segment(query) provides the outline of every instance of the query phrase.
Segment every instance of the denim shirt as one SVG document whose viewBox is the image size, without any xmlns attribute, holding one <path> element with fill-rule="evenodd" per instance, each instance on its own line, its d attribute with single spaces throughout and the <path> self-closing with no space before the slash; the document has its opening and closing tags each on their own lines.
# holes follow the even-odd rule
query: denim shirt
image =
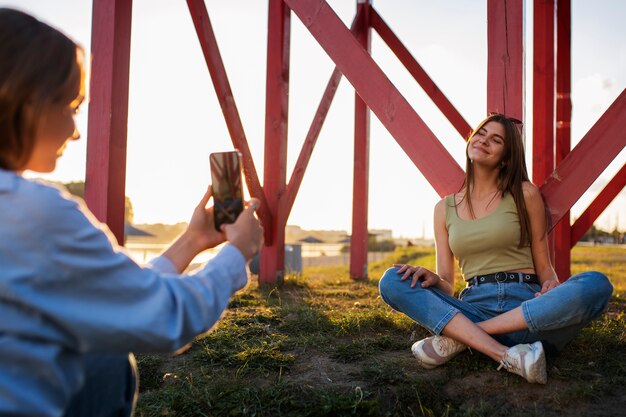
<svg viewBox="0 0 626 417">
<path fill-rule="evenodd" d="M 247 283 L 244 257 L 234 246 L 227 245 L 201 269 L 185 276 L 178 275 L 172 263 L 166 257 L 159 257 L 146 267 L 139 266 L 117 245 L 106 227 L 98 222 L 85 207 L 62 190 L 38 181 L 28 180 L 13 172 L 0 170 L 0 416 L 61 416 L 69 399 L 82 387 L 84 379 L 82 359 L 86 352 L 115 353 L 173 351 L 209 329 L 221 316 L 231 295 Z"/>
</svg>

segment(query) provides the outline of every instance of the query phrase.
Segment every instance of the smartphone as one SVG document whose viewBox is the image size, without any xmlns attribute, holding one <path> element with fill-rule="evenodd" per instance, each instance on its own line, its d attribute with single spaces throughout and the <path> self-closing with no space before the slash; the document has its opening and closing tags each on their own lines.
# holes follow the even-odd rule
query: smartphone
<svg viewBox="0 0 626 417">
<path fill-rule="evenodd" d="M 210 167 L 213 191 L 214 207 L 214 224 L 217 231 L 221 231 L 220 229 L 223 224 L 234 223 L 238 216 L 243 210 L 244 203 L 243 198 L 243 192 L 241 154 L 236 149 L 235 151 L 214 153 L 210 153 Z"/>
</svg>

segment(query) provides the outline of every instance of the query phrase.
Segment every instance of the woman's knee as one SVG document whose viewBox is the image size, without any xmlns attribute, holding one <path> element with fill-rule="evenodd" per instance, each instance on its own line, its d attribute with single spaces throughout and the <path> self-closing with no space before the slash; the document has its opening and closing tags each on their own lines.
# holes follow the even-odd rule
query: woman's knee
<svg viewBox="0 0 626 417">
<path fill-rule="evenodd" d="M 569 279 L 583 283 L 584 287 L 582 290 L 587 301 L 587 305 L 594 310 L 593 316 L 596 317 L 606 309 L 613 291 L 613 286 L 607 276 L 600 272 L 596 271 L 588 271 L 577 275 Z"/>
<path fill-rule="evenodd" d="M 597 271 L 588 271 L 577 275 L 572 278 L 582 279 L 585 281 L 586 285 L 585 291 L 593 296 L 600 301 L 608 302 L 613 292 L 613 286 L 606 275 Z"/>
<path fill-rule="evenodd" d="M 602 303 L 603 307 L 602 309 L 606 308 L 611 297 L 614 289 L 612 284 L 607 276 L 600 272 L 594 271 L 590 271 L 593 275 L 594 279 L 592 286 L 595 288 L 598 299 Z"/>
<path fill-rule="evenodd" d="M 400 269 L 396 267 L 393 267 L 386 270 L 382 276 L 379 282 L 379 291 L 383 299 L 387 302 L 393 299 L 397 293 L 403 283 L 400 279 L 400 275 L 396 272 Z"/>
</svg>

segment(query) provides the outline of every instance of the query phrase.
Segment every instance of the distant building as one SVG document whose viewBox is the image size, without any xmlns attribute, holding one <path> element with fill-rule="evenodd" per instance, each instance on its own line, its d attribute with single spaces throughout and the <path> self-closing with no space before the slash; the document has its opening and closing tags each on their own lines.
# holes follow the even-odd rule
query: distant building
<svg viewBox="0 0 626 417">
<path fill-rule="evenodd" d="M 383 241 L 393 240 L 392 231 L 391 229 L 370 229 L 369 231 L 370 235 L 374 241 L 378 242 Z"/>
</svg>

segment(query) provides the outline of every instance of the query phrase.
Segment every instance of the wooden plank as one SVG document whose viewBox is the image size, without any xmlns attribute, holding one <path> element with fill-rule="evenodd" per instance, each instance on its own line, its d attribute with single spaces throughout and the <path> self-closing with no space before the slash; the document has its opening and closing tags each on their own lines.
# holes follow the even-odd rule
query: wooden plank
<svg viewBox="0 0 626 417">
<path fill-rule="evenodd" d="M 549 212 L 552 225 L 556 224 L 623 149 L 626 145 L 626 89 L 624 89 L 613 103 L 555 170 L 541 187 Z"/>
<path fill-rule="evenodd" d="M 535 184 L 542 184 L 554 168 L 554 126 L 555 112 L 554 108 L 555 92 L 554 82 L 555 72 L 554 58 L 555 38 L 554 34 L 555 6 L 554 0 L 534 0 L 534 47 L 533 98 L 533 152 L 532 179 Z"/>
<path fill-rule="evenodd" d="M 288 109 L 289 75 L 290 24 L 290 11 L 282 0 L 269 0 L 266 96 L 266 107 L 264 165 L 264 188 L 266 195 L 269 209 L 272 214 L 271 234 L 272 238 L 271 244 L 265 244 L 260 255 L 260 265 L 259 284 L 282 283 L 284 276 L 284 259 L 285 229 L 288 211 L 285 200 L 287 157 Z"/>
<path fill-rule="evenodd" d="M 371 25 L 396 56 L 435 104 L 457 131 L 463 139 L 467 139 L 472 131 L 471 127 L 412 55 L 373 7 L 371 9 Z"/>
<path fill-rule="evenodd" d="M 93 0 L 93 9 L 91 50 L 92 54 L 89 113 L 85 194 L 86 203 L 97 219 L 107 224 L 121 245 L 124 240 L 124 224 L 127 130 L 131 25 L 132 9 L 132 0 Z"/>
<path fill-rule="evenodd" d="M 556 56 L 556 127 L 555 150 L 555 162 L 557 166 L 569 153 L 571 149 L 571 100 L 570 96 L 571 86 L 571 7 L 570 0 L 557 0 L 557 15 L 556 38 L 557 45 Z M 569 211 L 564 214 L 562 219 L 555 227 L 553 232 L 555 244 L 555 268 L 557 275 L 562 282 L 571 276 L 571 234 L 570 215 Z"/>
<path fill-rule="evenodd" d="M 487 91 L 487 112 L 500 113 L 523 120 L 524 111 L 524 54 L 523 23 L 524 19 L 523 0 L 488 0 L 487 7 L 488 14 L 487 18 L 488 28 L 487 32 L 488 40 Z"/>
<path fill-rule="evenodd" d="M 353 178 L 353 200 L 352 223 L 350 254 L 350 275 L 352 279 L 357 280 L 367 279 L 368 251 L 368 229 L 369 163 L 370 115 L 366 104 L 355 91 L 354 153 Z M 357 4 L 357 13 L 363 16 L 359 21 L 360 28 L 356 37 L 357 41 L 371 55 L 370 0 L 360 0 Z"/>
<path fill-rule="evenodd" d="M 406 100 L 399 92 L 325 1 L 315 0 L 284 0 L 290 7 L 350 82 L 363 100 L 379 119 L 441 197 L 442 196 L 458 191 L 464 179 L 463 171 L 424 122 L 415 112 Z"/>
</svg>

